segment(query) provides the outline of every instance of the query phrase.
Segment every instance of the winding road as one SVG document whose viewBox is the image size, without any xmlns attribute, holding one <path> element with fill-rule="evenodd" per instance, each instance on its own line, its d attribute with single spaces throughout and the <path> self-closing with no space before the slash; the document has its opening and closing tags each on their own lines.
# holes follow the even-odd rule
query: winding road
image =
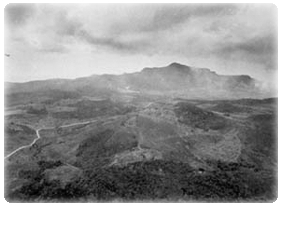
<svg viewBox="0 0 284 227">
<path fill-rule="evenodd" d="M 87 121 L 83 122 L 75 123 L 64 125 L 57 127 L 49 127 L 37 129 L 33 129 L 36 131 L 37 138 L 34 139 L 29 145 L 25 145 L 20 147 L 13 151 L 11 153 L 4 157 L 4 159 L 6 159 L 10 157 L 19 151 L 23 149 L 28 148 L 32 146 L 41 138 L 40 133 L 41 130 L 46 130 L 60 128 L 65 128 L 79 125 L 83 125 L 93 123 L 99 121 L 97 120 L 90 120 L 92 121 Z"/>
</svg>

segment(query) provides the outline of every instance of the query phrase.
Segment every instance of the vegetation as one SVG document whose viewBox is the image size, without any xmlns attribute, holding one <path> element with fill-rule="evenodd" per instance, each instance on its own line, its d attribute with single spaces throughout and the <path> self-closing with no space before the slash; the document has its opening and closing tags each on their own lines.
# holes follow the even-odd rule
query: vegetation
<svg viewBox="0 0 284 227">
<path fill-rule="evenodd" d="M 87 201 L 89 197 L 99 201 L 106 201 L 115 199 L 132 200 L 157 200 L 161 199 L 174 200 L 178 198 L 191 201 L 198 200 L 223 201 L 262 200 L 271 200 L 275 199 L 275 192 L 272 186 L 276 183 L 274 177 L 269 177 L 262 179 L 255 176 L 254 172 L 237 164 L 233 165 L 229 165 L 225 163 L 214 163 L 215 167 L 214 171 L 207 171 L 201 173 L 184 163 L 176 163 L 171 161 L 167 161 L 155 160 L 157 161 L 132 163 L 124 167 L 120 167 L 114 166 L 106 168 L 89 169 L 85 171 L 83 176 L 75 181 L 68 184 L 63 188 L 57 180 L 50 182 L 43 177 L 44 170 L 43 166 L 31 175 L 29 182 L 10 195 L 11 198 L 20 198 L 26 200 L 35 200 L 58 201 L 83 198 Z M 45 165 L 45 169 L 53 167 Z"/>
<path fill-rule="evenodd" d="M 133 111 L 133 107 L 125 106 L 120 103 L 115 103 L 109 100 L 98 101 L 94 101 L 85 100 L 81 101 L 80 101 L 75 104 L 71 105 L 68 106 L 73 107 L 77 108 L 76 109 L 75 111 L 64 111 L 52 113 L 53 118 L 66 119 L 74 118 L 78 119 L 93 118 L 101 116 L 105 116 L 122 115 L 127 113 Z"/>
<path fill-rule="evenodd" d="M 6 124 L 5 125 L 5 132 L 4 130 L 5 136 L 5 152 L 7 153 L 12 151 L 17 148 L 21 146 L 26 145 L 30 143 L 36 138 L 36 131 L 27 126 L 19 124 L 13 123 L 15 122 L 11 122 Z"/>
<path fill-rule="evenodd" d="M 197 107 L 195 105 L 185 102 L 179 102 L 175 107 L 175 112 L 177 116 L 179 121 L 182 123 L 205 130 L 211 129 L 214 130 L 219 130 L 224 129 L 227 125 L 228 127 L 228 121 L 227 123 L 226 119 L 211 112 Z"/>
<path fill-rule="evenodd" d="M 31 106 L 45 106 L 44 109 L 29 109 L 27 114 L 13 115 L 5 128 L 6 143 L 12 145 L 10 149 L 29 144 L 37 137 L 33 129 L 24 125 L 48 125 L 55 122 L 58 127 L 40 131 L 41 138 L 37 141 L 34 147 L 28 147 L 10 157 L 7 162 L 6 192 L 5 196 L 8 201 L 50 202 L 67 201 L 131 201 L 135 200 L 168 201 L 254 201 L 271 201 L 277 198 L 277 172 L 276 168 L 277 158 L 277 125 L 274 105 L 276 100 L 248 100 L 220 101 L 180 100 L 175 104 L 158 98 L 138 96 L 131 102 L 131 93 L 125 101 L 121 101 L 125 97 L 117 97 L 118 102 L 112 99 L 94 100 L 79 96 L 75 93 L 62 92 L 47 96 L 33 97 Z M 69 127 L 59 127 L 69 124 L 68 120 L 72 118 L 71 122 L 83 122 L 90 118 L 114 116 L 125 115 L 109 120 L 102 118 L 96 122 Z M 22 101 L 26 102 L 32 97 L 24 96 Z M 234 153 L 233 158 L 223 158 Z M 202 108 L 197 106 L 202 103 Z"/>
<path fill-rule="evenodd" d="M 209 110 L 211 110 L 219 112 L 228 113 L 237 113 L 248 112 L 252 112 L 252 109 L 250 107 L 246 106 L 241 106 L 227 102 L 223 102 L 216 105 Z"/>
</svg>

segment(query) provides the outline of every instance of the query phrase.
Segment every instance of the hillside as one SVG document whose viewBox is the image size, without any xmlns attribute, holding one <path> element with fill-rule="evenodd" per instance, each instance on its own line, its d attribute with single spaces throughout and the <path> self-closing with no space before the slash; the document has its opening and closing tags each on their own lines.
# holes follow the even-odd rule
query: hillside
<svg viewBox="0 0 284 227">
<path fill-rule="evenodd" d="M 19 105 L 23 100 L 28 101 L 27 96 L 18 96 L 13 111 L 5 116 L 6 128 L 6 151 L 7 155 L 17 147 L 31 143 L 35 138 L 35 129 L 40 129 L 39 133 L 40 137 L 32 146 L 26 147 L 5 159 L 5 198 L 10 201 L 48 202 L 71 201 L 89 202 L 100 201 L 207 201 L 215 202 L 222 201 L 273 201 L 277 196 L 277 150 L 276 117 L 277 99 L 207 100 L 172 99 L 155 95 L 143 95 L 139 93 L 118 93 L 112 98 L 102 98 L 102 96 L 75 96 L 70 92 L 49 100 L 38 98 L 31 104 Z"/>
</svg>

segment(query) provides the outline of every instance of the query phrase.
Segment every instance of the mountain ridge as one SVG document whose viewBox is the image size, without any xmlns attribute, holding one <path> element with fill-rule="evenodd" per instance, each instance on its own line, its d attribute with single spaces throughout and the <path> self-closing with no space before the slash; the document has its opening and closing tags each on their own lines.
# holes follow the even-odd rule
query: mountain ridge
<svg viewBox="0 0 284 227">
<path fill-rule="evenodd" d="M 91 77 L 104 76 L 117 76 L 130 75 L 143 72 L 144 71 L 154 69 L 161 69 L 170 67 L 174 68 L 183 67 L 190 69 L 197 70 L 202 70 L 211 72 L 216 74 L 220 76 L 232 77 L 245 76 L 252 78 L 250 79 L 254 79 L 254 78 L 248 75 L 244 74 L 239 74 L 241 75 L 236 74 L 228 75 L 218 74 L 214 71 L 213 71 L 208 68 L 202 68 L 184 65 L 177 62 L 174 62 L 166 66 L 156 67 L 145 67 L 139 71 L 129 72 L 127 72 L 119 74 L 112 74 L 108 73 L 98 74 L 92 74 L 88 76 L 79 77 L 68 79 L 70 78 L 53 78 L 38 80 L 33 80 L 20 82 L 14 81 L 16 82 L 10 81 L 4 81 L 5 84 L 22 84 L 34 82 L 53 81 L 62 80 L 67 81 L 78 80 Z"/>
<path fill-rule="evenodd" d="M 220 75 L 213 71 L 207 68 L 199 68 L 188 66 L 175 62 L 166 66 L 150 68 L 146 67 L 137 72 L 120 74 L 103 74 L 99 75 L 95 74 L 85 77 L 81 77 L 74 79 L 62 79 L 64 78 L 31 81 L 21 83 L 5 82 L 5 91 L 8 93 L 34 92 L 50 90 L 79 91 L 96 90 L 101 89 L 107 91 L 113 91 L 125 93 L 132 91 L 139 93 L 167 95 L 180 97 L 209 98 L 211 97 L 216 98 L 222 97 L 235 98 L 247 98 L 261 96 L 261 92 L 256 85 L 258 81 L 248 75 Z"/>
</svg>

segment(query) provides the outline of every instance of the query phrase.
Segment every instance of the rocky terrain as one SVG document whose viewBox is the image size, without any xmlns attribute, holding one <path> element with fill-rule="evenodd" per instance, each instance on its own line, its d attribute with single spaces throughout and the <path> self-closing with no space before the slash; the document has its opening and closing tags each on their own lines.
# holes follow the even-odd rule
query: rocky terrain
<svg viewBox="0 0 284 227">
<path fill-rule="evenodd" d="M 174 63 L 164 68 L 145 68 L 141 72 L 116 76 L 112 75 L 94 76 L 73 80 L 62 80 L 38 81 L 20 84 L 6 84 L 5 144 L 5 198 L 9 201 L 47 202 L 70 201 L 90 202 L 99 201 L 225 201 L 274 201 L 277 197 L 277 98 L 254 99 L 259 92 L 254 80 L 248 76 L 221 76 L 206 69 L 198 69 Z"/>
</svg>

